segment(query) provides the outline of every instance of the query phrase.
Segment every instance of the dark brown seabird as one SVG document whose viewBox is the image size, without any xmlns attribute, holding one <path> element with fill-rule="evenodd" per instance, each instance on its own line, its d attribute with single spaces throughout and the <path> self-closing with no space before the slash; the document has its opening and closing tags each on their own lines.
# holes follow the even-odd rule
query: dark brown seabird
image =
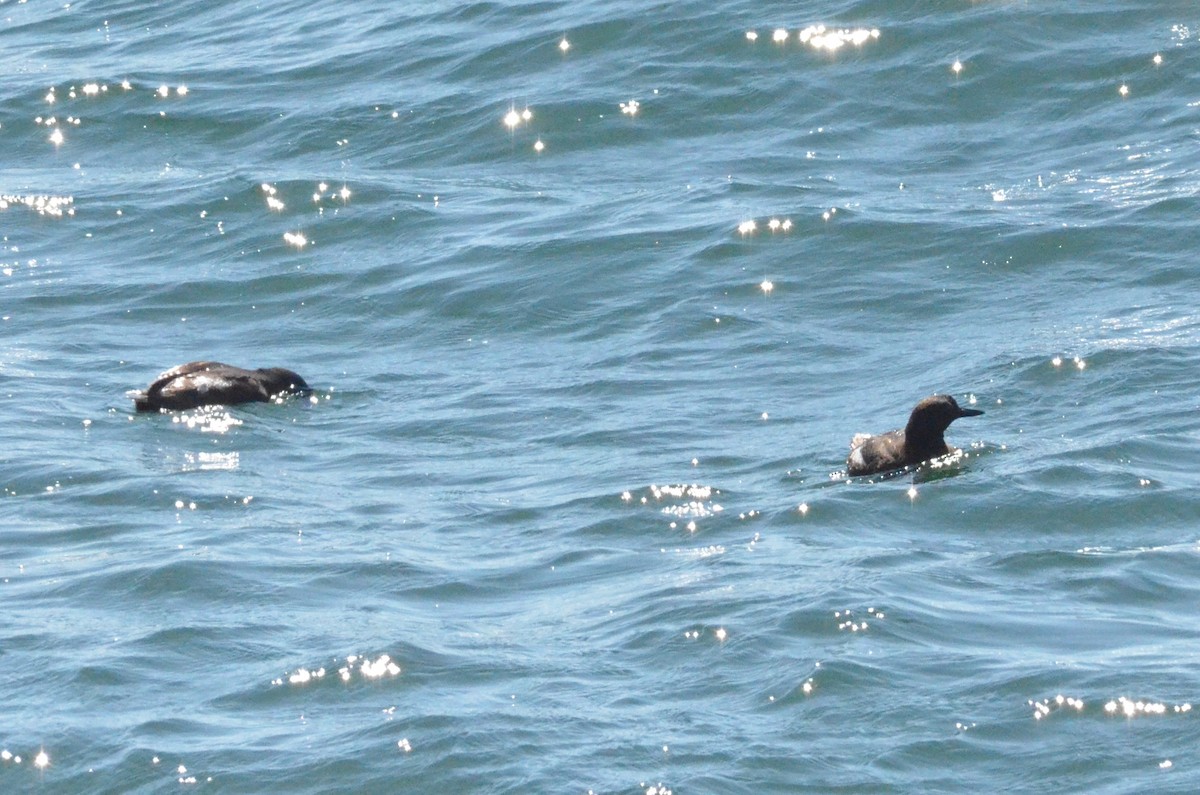
<svg viewBox="0 0 1200 795">
<path fill-rule="evenodd" d="M 264 368 L 249 370 L 213 361 L 199 361 L 180 365 L 161 374 L 145 391 L 132 393 L 137 412 L 148 412 L 162 409 L 182 410 L 211 405 L 228 405 L 250 402 L 268 402 L 285 394 L 306 394 L 311 391 L 304 379 L 295 372 L 282 368 Z"/>
<path fill-rule="evenodd" d="M 953 421 L 962 417 L 983 415 L 981 410 L 961 408 L 953 397 L 945 395 L 934 395 L 920 401 L 913 410 L 905 428 L 873 436 L 864 434 L 856 435 L 851 442 L 851 451 L 847 463 L 847 471 L 850 476 L 870 475 L 915 465 L 956 451 L 944 441 L 944 432 Z"/>
</svg>

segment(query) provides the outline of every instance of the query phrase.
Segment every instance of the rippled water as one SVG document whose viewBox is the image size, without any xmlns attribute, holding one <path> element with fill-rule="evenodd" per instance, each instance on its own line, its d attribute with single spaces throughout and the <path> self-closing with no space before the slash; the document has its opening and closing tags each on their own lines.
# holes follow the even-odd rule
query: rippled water
<svg viewBox="0 0 1200 795">
<path fill-rule="evenodd" d="M 0 1 L 0 523 L 0 791 L 760 793 L 921 791 L 1186 792 L 1200 788 L 1196 699 L 1200 321 L 1197 305 L 1200 19 L 1189 3 L 925 4 L 597 3 L 52 3 Z M 159 415 L 135 414 L 127 396 L 170 365 L 201 358 L 298 370 L 318 400 Z M 916 400 L 940 390 L 986 411 L 949 429 L 968 455 L 950 467 L 847 482 L 842 473 L 851 434 L 900 427 Z"/>
</svg>

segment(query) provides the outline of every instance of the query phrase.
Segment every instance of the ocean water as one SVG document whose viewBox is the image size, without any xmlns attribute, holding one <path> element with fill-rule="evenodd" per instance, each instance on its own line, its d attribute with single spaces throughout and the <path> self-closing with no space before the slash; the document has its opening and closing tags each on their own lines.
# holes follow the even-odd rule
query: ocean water
<svg viewBox="0 0 1200 795">
<path fill-rule="evenodd" d="M 697 2 L 173 3 L 0 1 L 0 792 L 474 793 L 1191 792 L 1200 789 L 1200 617 L 1200 271 L 1200 12 L 1193 2 Z M 317 388 L 312 400 L 139 416 L 126 395 L 171 366 L 198 358 L 295 369 Z M 845 479 L 850 435 L 901 426 L 917 399 L 944 391 L 986 412 L 950 427 L 961 459 L 889 478 Z"/>
</svg>

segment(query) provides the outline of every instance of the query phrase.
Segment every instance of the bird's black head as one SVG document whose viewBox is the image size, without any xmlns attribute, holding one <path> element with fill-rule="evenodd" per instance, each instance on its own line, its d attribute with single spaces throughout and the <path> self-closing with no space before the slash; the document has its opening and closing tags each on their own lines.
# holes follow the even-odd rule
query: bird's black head
<svg viewBox="0 0 1200 795">
<path fill-rule="evenodd" d="M 260 368 L 256 371 L 263 376 L 263 384 L 272 396 L 288 393 L 304 395 L 310 393 L 311 389 L 304 379 L 298 374 L 286 368 Z"/>
<path fill-rule="evenodd" d="M 928 435 L 935 434 L 940 436 L 953 421 L 962 417 L 983 415 L 982 410 L 961 408 L 952 396 L 944 395 L 935 395 L 921 400 L 913 410 L 905 432 Z"/>
</svg>

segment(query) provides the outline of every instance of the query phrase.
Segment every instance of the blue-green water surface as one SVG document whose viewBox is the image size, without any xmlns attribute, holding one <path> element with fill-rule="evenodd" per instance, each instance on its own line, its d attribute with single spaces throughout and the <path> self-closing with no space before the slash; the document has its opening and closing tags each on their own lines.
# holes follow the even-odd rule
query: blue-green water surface
<svg viewBox="0 0 1200 795">
<path fill-rule="evenodd" d="M 1200 783 L 1200 668 L 1200 13 L 1192 2 L 599 2 L 59 2 L 0 0 L 0 792 L 473 793 L 1196 792 Z M 317 389 L 311 399 L 180 413 L 136 414 L 127 395 L 170 366 L 197 358 L 296 369 Z M 917 399 L 943 391 L 986 412 L 949 429 L 966 456 L 946 467 L 849 482 L 842 473 L 852 434 L 900 427 Z"/>
</svg>

